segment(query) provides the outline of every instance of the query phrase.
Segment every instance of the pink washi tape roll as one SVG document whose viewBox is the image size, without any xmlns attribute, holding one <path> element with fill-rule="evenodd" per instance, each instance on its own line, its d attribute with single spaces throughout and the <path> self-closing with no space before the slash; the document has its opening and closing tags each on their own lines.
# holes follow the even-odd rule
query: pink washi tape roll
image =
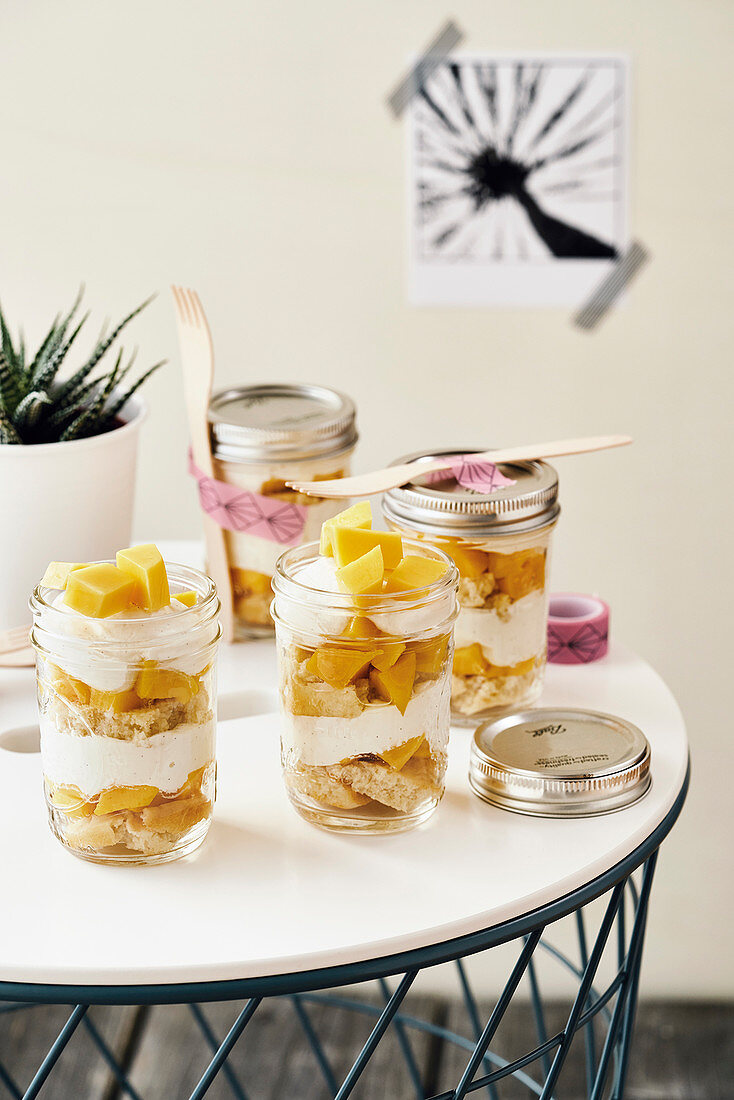
<svg viewBox="0 0 734 1100">
<path fill-rule="evenodd" d="M 564 664 L 589 663 L 604 657 L 608 650 L 609 620 L 610 614 L 608 605 L 598 597 L 589 595 L 565 593 L 551 595 L 549 603 L 548 636 L 548 662 Z"/>
</svg>

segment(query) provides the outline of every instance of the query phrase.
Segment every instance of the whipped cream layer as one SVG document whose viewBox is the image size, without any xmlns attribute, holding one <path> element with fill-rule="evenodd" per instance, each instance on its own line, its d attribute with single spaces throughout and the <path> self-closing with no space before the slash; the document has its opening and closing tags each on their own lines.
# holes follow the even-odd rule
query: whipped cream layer
<svg viewBox="0 0 734 1100">
<path fill-rule="evenodd" d="M 395 609 L 371 613 L 367 616 L 379 630 L 387 634 L 399 636 L 418 633 L 438 627 L 451 616 L 455 594 L 452 588 L 443 598 L 432 598 L 422 606 L 415 606 L 400 610 L 401 603 L 412 600 L 413 596 L 392 595 L 387 597 Z M 354 614 L 354 608 L 320 607 L 317 596 L 311 603 L 303 599 L 293 600 L 278 592 L 274 602 L 274 612 L 292 628 L 313 634 L 342 635 Z M 336 577 L 337 566 L 334 557 L 319 556 L 298 570 L 294 577 L 299 583 L 322 593 L 344 596 Z M 354 596 L 355 605 L 359 598 Z"/>
<path fill-rule="evenodd" d="M 423 734 L 434 752 L 444 751 L 448 740 L 450 700 L 448 684 L 432 681 L 418 686 L 403 715 L 393 704 L 367 706 L 359 716 L 353 718 L 294 715 L 286 711 L 283 716 L 282 747 L 284 753 L 293 752 L 302 764 L 318 766 L 334 765 L 345 759 L 362 754 L 378 754 L 403 744 L 408 740 Z"/>
<path fill-rule="evenodd" d="M 45 776 L 54 784 L 74 786 L 87 798 L 92 798 L 107 788 L 151 785 L 166 793 L 174 793 L 182 787 L 190 773 L 214 760 L 216 725 L 214 719 L 201 724 L 183 724 L 172 730 L 153 735 L 142 745 L 118 739 L 91 735 L 79 736 L 62 733 L 42 715 L 40 720 L 42 765 Z"/>
<path fill-rule="evenodd" d="M 200 631 L 202 617 L 194 608 L 188 609 L 173 598 L 170 604 L 155 612 L 145 612 L 138 608 L 132 608 L 102 619 L 83 615 L 66 605 L 63 590 L 49 603 L 64 616 L 54 627 L 55 633 L 52 660 L 71 676 L 100 691 L 121 691 L 132 687 L 142 663 L 151 660 L 165 668 L 173 668 L 193 676 L 202 672 L 202 649 L 205 644 Z M 185 630 L 181 621 L 181 614 L 186 614 Z M 215 624 L 212 628 L 212 640 L 216 633 Z"/>
<path fill-rule="evenodd" d="M 510 667 L 536 656 L 545 650 L 547 629 L 547 599 L 544 591 L 536 590 L 511 604 L 501 617 L 494 609 L 461 607 L 455 628 L 455 642 L 457 649 L 479 643 L 486 658 L 491 664 L 504 667 Z"/>
</svg>

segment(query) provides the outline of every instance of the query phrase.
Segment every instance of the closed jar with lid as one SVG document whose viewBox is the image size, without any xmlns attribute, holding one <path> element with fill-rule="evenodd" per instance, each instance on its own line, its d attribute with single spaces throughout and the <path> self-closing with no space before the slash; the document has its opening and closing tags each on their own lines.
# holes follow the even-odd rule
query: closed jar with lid
<svg viewBox="0 0 734 1100">
<path fill-rule="evenodd" d="M 546 662 L 550 541 L 559 514 L 557 473 L 548 463 L 534 461 L 500 464 L 499 471 L 515 483 L 486 493 L 462 486 L 448 469 L 445 480 L 416 477 L 413 481 L 384 495 L 382 504 L 384 517 L 393 530 L 427 540 L 450 555 L 459 570 L 459 615 L 456 623 L 452 683 L 452 718 L 457 724 L 472 725 L 499 712 L 534 702 L 541 692 Z M 399 462 L 428 460 L 468 453 L 453 451 L 410 455 Z"/>
<path fill-rule="evenodd" d="M 243 492 L 227 508 L 234 528 L 224 531 L 232 589 L 236 636 L 241 638 L 266 636 L 274 630 L 269 608 L 272 600 L 271 582 L 279 556 L 289 548 L 317 539 L 323 522 L 338 513 L 345 503 L 298 493 L 285 485 L 288 480 L 326 480 L 348 475 L 357 438 L 355 405 L 347 396 L 323 386 L 267 383 L 224 390 L 213 396 L 208 413 L 216 478 Z"/>
</svg>

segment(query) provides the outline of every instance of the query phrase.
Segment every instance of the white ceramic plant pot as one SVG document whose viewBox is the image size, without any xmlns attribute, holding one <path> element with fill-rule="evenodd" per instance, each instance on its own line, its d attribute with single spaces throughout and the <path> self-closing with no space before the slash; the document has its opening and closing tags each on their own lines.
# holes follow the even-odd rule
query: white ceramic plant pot
<svg viewBox="0 0 734 1100">
<path fill-rule="evenodd" d="M 112 557 L 118 549 L 130 543 L 134 498 L 139 429 L 147 413 L 145 404 L 133 397 L 119 413 L 125 424 L 99 436 L 64 442 L 26 446 L 0 444 L 0 631 L 29 623 L 28 599 L 50 560 L 91 561 Z"/>
</svg>

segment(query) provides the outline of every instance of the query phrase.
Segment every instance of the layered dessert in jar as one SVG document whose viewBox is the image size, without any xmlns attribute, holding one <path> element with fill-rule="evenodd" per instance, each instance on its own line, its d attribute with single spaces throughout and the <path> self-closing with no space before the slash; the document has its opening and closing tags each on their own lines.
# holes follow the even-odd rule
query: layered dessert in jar
<svg viewBox="0 0 734 1100">
<path fill-rule="evenodd" d="M 537 461 L 500 465 L 500 471 L 510 483 L 490 491 L 462 486 L 448 468 L 444 479 L 416 477 L 412 483 L 384 494 L 383 513 L 392 528 L 440 546 L 454 561 L 460 574 L 458 596 L 460 608 L 456 625 L 452 677 L 452 707 L 454 722 L 471 725 L 500 711 L 530 704 L 540 695 L 546 662 L 550 539 L 559 513 L 557 473 L 548 464 Z M 410 456 L 415 460 L 439 458 L 441 454 Z"/>
<path fill-rule="evenodd" d="M 335 830 L 370 832 L 401 831 L 423 822 L 434 811 L 443 794 L 450 719 L 450 678 L 458 572 L 443 551 L 400 538 L 400 534 L 374 531 L 369 502 L 360 502 L 324 524 L 320 542 L 289 551 L 279 561 L 273 585 L 283 724 L 281 742 L 283 771 L 288 794 L 297 811 L 312 823 Z"/>
<path fill-rule="evenodd" d="M 219 604 L 212 581 L 198 571 L 165 563 L 153 543 L 119 551 L 115 562 L 51 564 L 31 600 L 34 624 L 31 637 L 37 654 L 37 684 L 44 787 L 51 828 L 62 844 L 84 858 L 103 863 L 143 863 L 167 861 L 192 852 L 203 840 L 209 828 L 215 791 L 216 683 L 215 670 Z"/>
<path fill-rule="evenodd" d="M 267 384 L 232 389 L 213 395 L 209 417 L 216 478 L 243 492 L 241 499 L 235 499 L 229 509 L 232 527 L 225 532 L 237 633 L 241 638 L 272 634 L 273 624 L 270 614 L 273 575 L 278 558 L 286 549 L 319 539 L 322 523 L 339 512 L 340 502 L 299 493 L 285 484 L 292 480 L 327 480 L 348 475 L 356 439 L 355 410 L 350 398 L 324 387 L 303 385 Z"/>
</svg>

